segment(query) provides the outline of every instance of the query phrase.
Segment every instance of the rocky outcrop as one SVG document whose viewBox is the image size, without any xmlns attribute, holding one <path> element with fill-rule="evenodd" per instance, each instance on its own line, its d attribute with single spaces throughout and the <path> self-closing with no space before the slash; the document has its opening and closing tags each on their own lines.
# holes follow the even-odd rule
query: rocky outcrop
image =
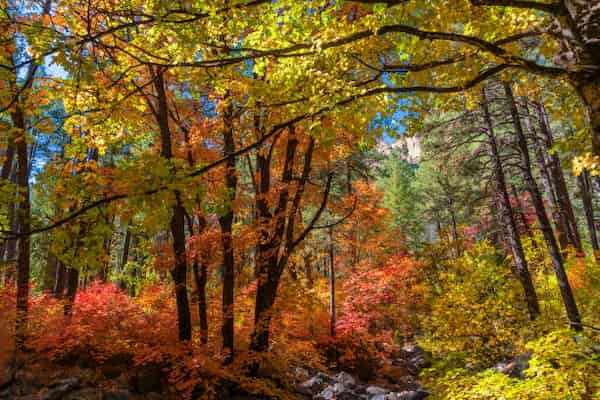
<svg viewBox="0 0 600 400">
<path fill-rule="evenodd" d="M 311 376 L 307 371 L 296 371 L 296 377 L 309 377 L 296 385 L 297 392 L 313 400 L 420 400 L 426 398 L 430 393 L 426 390 L 421 388 L 417 379 L 420 370 L 428 365 L 428 360 L 423 350 L 415 345 L 397 351 L 392 356 L 391 360 L 384 365 L 377 373 L 381 383 L 374 384 L 362 383 L 359 379 L 348 373 L 342 372 L 332 375 L 318 372 Z"/>
</svg>

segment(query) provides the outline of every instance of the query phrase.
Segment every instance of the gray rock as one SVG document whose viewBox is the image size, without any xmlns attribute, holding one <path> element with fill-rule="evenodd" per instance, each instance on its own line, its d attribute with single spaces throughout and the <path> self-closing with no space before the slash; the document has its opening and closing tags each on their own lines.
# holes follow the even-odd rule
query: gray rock
<svg viewBox="0 0 600 400">
<path fill-rule="evenodd" d="M 305 381 L 309 379 L 310 378 L 310 374 L 308 370 L 305 369 L 300 367 L 296 367 L 294 371 L 294 376 L 297 381 Z"/>
<path fill-rule="evenodd" d="M 68 394 L 73 391 L 79 388 L 80 382 L 78 378 L 69 378 L 54 383 L 50 386 L 49 390 L 40 398 L 43 400 L 60 400 Z"/>
<path fill-rule="evenodd" d="M 529 361 L 531 357 L 531 353 L 527 353 L 518 356 L 513 360 L 507 363 L 500 363 L 496 365 L 493 369 L 498 371 L 511 377 L 521 379 L 525 379 L 526 377 L 524 372 L 529 366 Z"/>
<path fill-rule="evenodd" d="M 348 373 L 345 372 L 341 372 L 336 375 L 332 378 L 335 380 L 346 386 L 351 386 L 356 385 L 356 380 L 353 376 Z"/>
<path fill-rule="evenodd" d="M 338 383 L 333 386 L 329 386 L 317 395 L 312 398 L 315 400 L 363 400 L 367 398 L 346 388 L 342 385 Z"/>
<path fill-rule="evenodd" d="M 368 386 L 366 389 L 366 393 L 369 397 L 369 399 L 370 399 L 378 395 L 384 395 L 390 392 L 386 389 L 381 387 L 375 386 Z"/>
<path fill-rule="evenodd" d="M 328 384 L 320 375 L 316 375 L 306 381 L 301 383 L 297 385 L 296 390 L 300 393 L 312 396 L 322 391 Z"/>
<path fill-rule="evenodd" d="M 334 393 L 333 387 L 328 387 L 323 390 L 317 395 L 312 398 L 315 400 L 333 400 L 336 396 L 335 391 Z"/>
</svg>

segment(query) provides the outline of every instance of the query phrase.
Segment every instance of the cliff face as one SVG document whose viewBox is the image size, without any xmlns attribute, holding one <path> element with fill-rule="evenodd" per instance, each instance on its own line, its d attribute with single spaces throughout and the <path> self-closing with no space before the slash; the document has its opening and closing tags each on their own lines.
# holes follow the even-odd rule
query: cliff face
<svg viewBox="0 0 600 400">
<path fill-rule="evenodd" d="M 380 151 L 385 154 L 389 153 L 391 151 L 399 148 L 404 160 L 412 164 L 419 164 L 421 157 L 421 149 L 420 138 L 417 136 L 411 137 L 407 137 L 403 136 L 394 142 L 390 144 L 386 144 L 382 143 L 380 146 Z"/>
</svg>

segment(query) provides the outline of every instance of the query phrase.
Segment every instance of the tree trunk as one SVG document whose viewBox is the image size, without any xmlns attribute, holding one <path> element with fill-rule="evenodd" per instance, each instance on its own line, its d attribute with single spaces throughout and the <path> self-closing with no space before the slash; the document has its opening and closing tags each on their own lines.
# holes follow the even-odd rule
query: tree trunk
<svg viewBox="0 0 600 400">
<path fill-rule="evenodd" d="M 1 167 L 0 172 L 0 188 L 4 186 L 5 182 L 9 180 L 13 166 L 15 151 L 15 145 L 12 137 L 8 137 L 7 140 L 8 141 L 4 160 Z M 5 253 L 9 244 L 8 241 L 3 241 L 0 245 L 0 261 L 5 260 L 9 260 L 8 257 L 4 258 Z M 11 213 L 11 209 L 14 209 L 14 206 L 11 201 L 8 205 L 9 225 L 12 227 L 10 215 Z"/>
<path fill-rule="evenodd" d="M 223 282 L 222 305 L 222 347 L 223 363 L 228 364 L 232 362 L 234 357 L 234 272 L 235 265 L 232 230 L 234 217 L 233 202 L 236 196 L 237 181 L 236 162 L 235 157 L 229 157 L 226 162 L 225 169 L 225 181 L 227 193 L 227 211 L 225 215 L 219 217 L 219 221 L 221 228 L 221 242 L 223 254 Z M 227 156 L 235 153 L 235 144 L 233 130 L 233 104 L 227 97 L 223 100 L 227 102 L 223 115 L 224 127 L 223 137 L 224 143 L 224 155 Z"/>
<path fill-rule="evenodd" d="M 61 299 L 64 294 L 65 285 L 66 277 L 66 270 L 64 264 L 58 259 L 55 278 L 54 283 L 53 293 L 55 297 Z"/>
<path fill-rule="evenodd" d="M 58 264 L 58 260 L 56 256 L 53 252 L 49 250 L 47 256 L 47 261 L 46 266 L 44 270 L 43 289 L 44 293 L 52 293 L 53 291 Z"/>
<path fill-rule="evenodd" d="M 486 96 L 485 89 L 482 89 L 482 93 L 483 101 L 482 108 L 490 158 L 492 162 L 493 176 L 495 191 L 497 198 L 497 203 L 502 220 L 500 224 L 504 227 L 514 260 L 515 268 L 521 284 L 523 288 L 530 318 L 534 320 L 540 313 L 539 303 L 527 264 L 520 237 L 517 228 L 510 203 L 510 199 L 507 190 L 504 173 L 489 111 Z"/>
<path fill-rule="evenodd" d="M 329 283 L 330 307 L 329 311 L 330 315 L 330 335 L 332 338 L 335 337 L 336 329 L 335 331 L 336 317 L 335 288 L 335 275 L 334 254 L 333 227 L 329 227 L 329 265 Z"/>
<path fill-rule="evenodd" d="M 271 215 L 266 197 L 270 187 L 270 157 L 258 153 L 257 162 L 258 180 L 257 184 L 258 190 L 256 203 L 259 217 L 259 241 L 257 261 L 258 273 L 258 282 L 256 296 L 254 329 L 251 342 L 251 350 L 259 352 L 268 351 L 269 341 L 269 335 L 272 307 L 275 301 L 278 286 L 285 263 L 279 260 L 279 253 L 283 238 L 285 227 L 287 205 L 289 198 L 289 190 L 288 186 L 292 178 L 294 160 L 298 143 L 292 126 L 288 132 L 285 161 L 281 180 L 283 184 L 275 212 Z M 274 218 L 275 224 L 270 223 Z"/>
<path fill-rule="evenodd" d="M 518 111 L 510 83 L 505 81 L 504 87 L 514 128 L 516 141 L 519 150 L 522 173 L 536 211 L 537 220 L 546 242 L 561 294 L 571 328 L 577 331 L 582 331 L 581 319 L 563 264 L 562 258 L 548 218 L 546 212 L 541 195 L 539 191 L 531 170 L 531 166 L 526 139 L 523 133 Z"/>
<path fill-rule="evenodd" d="M 122 290 L 126 289 L 125 279 L 124 281 L 123 276 L 129 258 L 129 254 L 131 238 L 131 232 L 130 227 L 127 227 L 124 242 L 122 255 L 120 265 L 120 277 L 118 281 L 118 287 Z"/>
<path fill-rule="evenodd" d="M 251 350 L 258 352 L 266 352 L 269 347 L 269 334 L 272 309 L 275 299 L 281 273 L 277 269 L 277 258 L 272 256 L 266 256 L 270 253 L 277 253 L 275 248 L 269 250 L 263 245 L 259 251 L 258 268 L 259 272 L 259 276 L 256 296 L 254 328 L 251 343 Z"/>
<path fill-rule="evenodd" d="M 185 210 L 181 200 L 179 191 L 174 190 L 175 204 L 173 207 L 172 216 L 170 224 L 171 233 L 173 237 L 173 249 L 175 260 L 171 274 L 174 281 L 177 308 L 179 340 L 184 341 L 191 339 L 191 318 L 187 293 L 187 265 L 185 243 Z M 173 156 L 171 141 L 171 133 L 169 125 L 168 108 L 167 99 L 163 74 L 164 70 L 157 70 L 154 84 L 157 95 L 158 104 L 156 117 L 160 128 L 161 150 L 161 156 L 169 161 Z"/>
<path fill-rule="evenodd" d="M 557 206 L 562 214 L 562 220 L 566 222 L 567 234 L 572 245 L 579 251 L 581 251 L 581 240 L 577 224 L 565 180 L 558 153 L 554 152 L 549 155 L 549 170 L 556 193 Z M 552 149 L 554 142 L 553 136 L 545 110 L 541 103 L 535 103 L 540 127 L 540 131 L 544 140 L 545 145 L 545 149 L 548 153 Z"/>
<path fill-rule="evenodd" d="M 528 107 L 526 98 L 523 103 L 524 116 L 523 121 L 528 132 L 532 140 L 535 156 L 543 187 L 546 194 L 546 198 L 551 210 L 559 242 L 562 249 L 565 249 L 568 245 L 568 220 L 566 215 L 558 206 L 549 172 L 547 167 L 545 155 L 536 131 L 531 123 Z"/>
<path fill-rule="evenodd" d="M 16 346 L 17 350 L 21 350 L 24 344 L 27 326 L 28 310 L 29 285 L 30 269 L 30 239 L 29 235 L 30 227 L 30 202 L 29 179 L 29 165 L 27 143 L 25 135 L 25 121 L 21 110 L 18 105 L 12 116 L 14 125 L 18 130 L 16 141 L 17 161 L 17 182 L 19 189 L 19 195 L 20 199 L 17 214 L 18 229 L 20 236 L 18 242 L 17 277 L 17 295 Z"/>
<path fill-rule="evenodd" d="M 589 174 L 587 170 L 583 170 L 577 178 L 582 200 L 584 212 L 590 237 L 591 244 L 594 252 L 594 256 L 598 259 L 600 256 L 600 247 L 598 241 L 594 218 L 593 201 L 592 203 L 591 187 L 589 178 Z"/>
<path fill-rule="evenodd" d="M 67 268 L 67 300 L 64 306 L 64 315 L 71 315 L 78 287 L 79 281 L 79 270 L 74 268 Z"/>
<path fill-rule="evenodd" d="M 208 343 L 208 324 L 207 313 L 206 290 L 206 286 L 208 278 L 208 265 L 203 261 L 200 266 L 200 272 L 198 263 L 196 260 L 193 265 L 194 276 L 198 292 L 198 311 L 200 331 L 200 342 L 203 346 Z"/>
</svg>

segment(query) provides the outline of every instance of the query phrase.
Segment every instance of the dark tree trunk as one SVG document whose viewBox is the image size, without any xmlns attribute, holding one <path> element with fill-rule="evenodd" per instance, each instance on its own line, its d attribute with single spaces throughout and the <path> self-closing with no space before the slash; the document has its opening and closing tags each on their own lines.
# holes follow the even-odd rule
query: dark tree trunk
<svg viewBox="0 0 600 400">
<path fill-rule="evenodd" d="M 531 138 L 543 188 L 546 193 L 546 198 L 551 210 L 559 242 L 562 249 L 564 249 L 568 246 L 569 240 L 568 235 L 569 231 L 568 224 L 568 219 L 566 213 L 561 211 L 558 205 L 551 178 L 547 166 L 544 149 L 541 144 L 536 131 L 531 123 L 528 107 L 527 99 L 524 99 L 523 109 L 525 114 L 523 120 L 526 128 Z"/>
<path fill-rule="evenodd" d="M 312 258 L 311 253 L 307 252 L 304 256 L 304 268 L 305 276 L 307 283 L 307 285 L 310 289 L 313 285 L 313 278 L 312 269 L 313 271 Z"/>
<path fill-rule="evenodd" d="M 490 158 L 492 162 L 493 177 L 498 206 L 501 219 L 501 224 L 505 229 L 515 264 L 515 268 L 521 284 L 523 288 L 530 318 L 533 320 L 540 314 L 540 309 L 538 300 L 527 264 L 520 237 L 517 228 L 510 203 L 510 199 L 507 190 L 504 173 L 498 148 L 488 107 L 485 89 L 482 92 L 483 101 L 482 108 Z"/>
<path fill-rule="evenodd" d="M 266 197 L 270 187 L 270 156 L 257 155 L 258 184 L 257 203 L 257 209 L 259 217 L 259 242 L 257 259 L 258 281 L 256 296 L 254 329 L 251 342 L 251 349 L 258 352 L 268 351 L 269 341 L 269 333 L 271 317 L 271 309 L 274 304 L 279 283 L 285 263 L 279 261 L 279 252 L 283 239 L 286 218 L 285 212 L 289 198 L 289 190 L 287 186 L 292 178 L 294 160 L 298 143 L 292 127 L 289 131 L 282 179 L 283 187 L 280 192 L 279 201 L 275 213 L 270 213 Z M 270 222 L 275 217 L 275 223 L 273 228 Z"/>
<path fill-rule="evenodd" d="M 336 320 L 336 314 L 335 291 L 335 275 L 334 252 L 333 231 L 333 227 L 329 227 L 329 252 L 329 283 L 330 307 L 329 311 L 330 315 L 330 336 L 335 338 L 336 328 L 335 330 Z"/>
<path fill-rule="evenodd" d="M 129 254 L 131 239 L 131 231 L 129 227 L 126 230 L 124 242 L 122 255 L 120 263 L 120 274 L 121 276 L 118 281 L 118 287 L 122 290 L 124 290 L 126 286 L 125 280 L 123 278 L 123 274 L 125 273 L 125 269 L 129 258 Z"/>
<path fill-rule="evenodd" d="M 79 283 L 79 270 L 74 268 L 67 268 L 67 300 L 64 306 L 64 315 L 71 315 L 76 296 L 77 291 Z"/>
<path fill-rule="evenodd" d="M 200 265 L 200 272 L 199 269 L 199 264 L 196 260 L 193 265 L 194 276 L 198 292 L 198 311 L 200 331 L 200 342 L 203 346 L 208 343 L 208 326 L 207 311 L 206 290 L 206 286 L 208 278 L 208 265 L 203 261 Z"/>
<path fill-rule="evenodd" d="M 43 289 L 44 293 L 48 294 L 53 292 L 53 291 L 58 264 L 58 260 L 56 256 L 53 252 L 49 250 L 47 256 L 47 261 L 46 266 L 44 270 Z"/>
<path fill-rule="evenodd" d="M 178 328 L 179 340 L 184 341 L 191 339 L 191 318 L 187 293 L 187 265 L 185 243 L 185 210 L 182 203 L 179 192 L 175 189 L 174 194 L 175 198 L 170 225 L 171 233 L 173 237 L 173 249 L 175 260 L 171 274 L 174 281 L 176 298 L 178 322 Z M 164 70 L 157 70 L 154 84 L 157 95 L 157 100 L 158 106 L 156 110 L 156 117 L 160 128 L 161 148 L 161 156 L 169 161 L 173 156 L 171 141 L 171 133 L 169 125 L 168 109 L 167 98 L 163 74 Z"/>
<path fill-rule="evenodd" d="M 577 224 L 571 202 L 569 196 L 562 168 L 561 168 L 559 155 L 556 151 L 549 155 L 549 170 L 553 185 L 556 191 L 556 198 L 558 207 L 562 215 L 562 220 L 566 222 L 567 233 L 570 242 L 577 250 L 581 251 L 581 240 Z M 554 142 L 553 136 L 544 107 L 539 103 L 535 103 L 537 113 L 540 126 L 540 131 L 545 145 L 545 149 L 548 153 L 552 149 Z"/>
<path fill-rule="evenodd" d="M 10 239 L 5 242 L 4 255 L 3 260 L 9 263 L 9 267 L 6 271 L 6 280 L 15 280 L 15 269 L 18 239 Z M 8 212 L 7 219 L 12 232 L 17 232 L 19 228 L 18 223 L 18 208 L 16 202 L 10 201 L 8 205 Z M 10 179 L 12 183 L 17 183 L 17 169 L 15 168 L 11 174 Z"/>
<path fill-rule="evenodd" d="M 519 150 L 521 167 L 524 179 L 531 197 L 536 212 L 537 220 L 546 242 L 561 294 L 571 328 L 577 331 L 582 331 L 581 319 L 564 267 L 561 255 L 544 206 L 542 198 L 532 173 L 531 166 L 527 144 L 520 121 L 519 114 L 510 83 L 505 82 L 504 87 L 514 128 L 516 141 Z"/>
<path fill-rule="evenodd" d="M 0 189 L 7 180 L 9 180 L 13 166 L 15 151 L 15 145 L 11 136 L 8 139 L 7 147 L 4 160 L 0 172 Z M 4 241 L 0 245 L 0 261 L 5 260 L 9 260 L 9 257 L 4 258 L 5 253 L 7 249 L 9 243 Z M 9 224 L 12 228 L 13 225 L 10 218 L 11 210 L 12 210 L 14 214 L 14 205 L 12 202 L 8 204 Z M 13 256 L 14 259 L 14 253 Z"/>
<path fill-rule="evenodd" d="M 577 178 L 582 200 L 584 212 L 590 237 L 591 244 L 594 251 L 594 256 L 598 259 L 600 256 L 600 247 L 598 241 L 594 217 L 593 203 L 591 194 L 592 190 L 590 183 L 588 170 L 583 170 Z"/>
<path fill-rule="evenodd" d="M 58 259 L 55 278 L 54 283 L 53 293 L 56 298 L 62 298 L 64 294 L 65 285 L 66 277 L 66 269 L 63 263 Z"/>
<path fill-rule="evenodd" d="M 221 242 L 223 254 L 223 282 L 222 305 L 222 351 L 224 364 L 228 364 L 232 362 L 234 357 L 234 289 L 235 285 L 234 276 L 234 271 L 235 265 L 232 229 L 234 217 L 233 202 L 236 196 L 237 180 L 236 162 L 235 157 L 229 157 L 226 162 L 225 181 L 227 193 L 227 212 L 218 219 L 221 227 Z M 235 152 L 235 145 L 233 129 L 233 104 L 226 96 L 225 101 L 227 102 L 223 116 L 224 126 L 223 138 L 224 142 L 224 155 L 229 156 Z"/>
<path fill-rule="evenodd" d="M 30 239 L 29 235 L 30 227 L 30 203 L 29 180 L 29 166 L 27 142 L 25 135 L 25 123 L 23 114 L 21 109 L 18 106 L 12 116 L 15 127 L 20 130 L 16 139 L 17 163 L 17 182 L 19 189 L 20 200 L 17 215 L 18 229 L 20 236 L 18 242 L 17 277 L 17 300 L 16 339 L 16 346 L 18 350 L 22 349 L 24 344 L 27 326 L 28 310 L 29 285 L 30 269 Z"/>
</svg>

